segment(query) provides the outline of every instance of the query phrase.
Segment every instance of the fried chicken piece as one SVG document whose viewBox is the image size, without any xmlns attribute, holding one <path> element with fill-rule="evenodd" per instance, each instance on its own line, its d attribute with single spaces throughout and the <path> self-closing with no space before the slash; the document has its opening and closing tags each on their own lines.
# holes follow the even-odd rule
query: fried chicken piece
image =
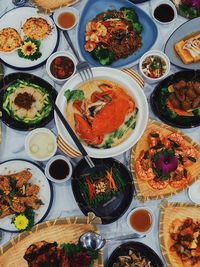
<svg viewBox="0 0 200 267">
<path fill-rule="evenodd" d="M 27 184 L 26 186 L 25 195 L 28 196 L 37 195 L 39 193 L 40 187 L 37 185 L 31 184 Z"/>
<path fill-rule="evenodd" d="M 34 195 L 32 196 L 23 197 L 21 198 L 23 202 L 24 202 L 26 206 L 36 210 L 39 209 L 40 205 L 41 207 L 41 202 L 38 198 L 38 197 Z"/>
<path fill-rule="evenodd" d="M 12 214 L 14 214 L 14 211 L 11 209 L 10 209 L 9 205 L 2 196 L 1 198 L 0 196 L 0 219 Z"/>
<path fill-rule="evenodd" d="M 16 187 L 20 188 L 21 187 L 25 184 L 26 184 L 29 179 L 31 179 L 32 175 L 32 173 L 31 172 L 27 170 L 23 170 L 23 171 L 10 175 L 13 178 L 17 181 Z"/>
<path fill-rule="evenodd" d="M 2 189 L 3 193 L 3 194 L 8 195 L 10 193 L 11 189 L 9 178 L 5 176 L 0 176 L 0 192 Z"/>
<path fill-rule="evenodd" d="M 13 199 L 11 200 L 9 200 L 11 209 L 16 212 L 19 213 L 24 212 L 26 209 L 25 203 L 23 197 L 13 197 Z"/>
</svg>

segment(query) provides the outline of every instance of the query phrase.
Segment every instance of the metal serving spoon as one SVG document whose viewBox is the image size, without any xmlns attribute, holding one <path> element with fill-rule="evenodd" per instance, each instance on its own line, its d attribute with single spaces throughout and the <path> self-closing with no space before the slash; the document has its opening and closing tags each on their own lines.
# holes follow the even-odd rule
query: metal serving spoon
<svg viewBox="0 0 200 267">
<path fill-rule="evenodd" d="M 139 234 L 135 233 L 118 237 L 114 237 L 107 239 L 103 238 L 102 235 L 98 234 L 94 232 L 87 232 L 82 235 L 81 235 L 79 239 L 79 243 L 85 248 L 89 249 L 98 250 L 102 248 L 106 243 L 108 241 L 116 241 L 127 240 L 134 239 L 143 238 L 147 235 L 141 234 Z"/>
</svg>

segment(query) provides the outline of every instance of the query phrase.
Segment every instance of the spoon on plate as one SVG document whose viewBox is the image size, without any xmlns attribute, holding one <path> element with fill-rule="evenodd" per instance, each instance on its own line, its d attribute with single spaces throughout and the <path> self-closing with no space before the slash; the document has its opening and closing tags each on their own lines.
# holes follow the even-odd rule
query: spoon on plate
<svg viewBox="0 0 200 267">
<path fill-rule="evenodd" d="M 105 245 L 107 241 L 114 241 L 129 240 L 143 238 L 147 235 L 134 233 L 133 234 L 125 235 L 118 237 L 114 237 L 107 239 L 103 238 L 102 235 L 96 233 L 91 231 L 89 231 L 80 236 L 79 241 L 79 242 L 84 248 L 96 250 L 100 250 Z"/>
</svg>

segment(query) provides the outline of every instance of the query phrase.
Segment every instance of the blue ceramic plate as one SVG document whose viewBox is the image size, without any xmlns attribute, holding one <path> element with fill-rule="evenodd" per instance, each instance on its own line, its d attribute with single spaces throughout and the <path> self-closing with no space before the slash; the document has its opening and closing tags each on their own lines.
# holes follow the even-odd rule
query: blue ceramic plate
<svg viewBox="0 0 200 267">
<path fill-rule="evenodd" d="M 136 12 L 143 27 L 143 30 L 141 34 L 142 38 L 142 47 L 127 58 L 118 60 L 113 62 L 110 67 L 118 68 L 129 67 L 137 63 L 140 57 L 146 52 L 151 49 L 155 42 L 157 38 L 158 32 L 156 25 L 150 17 L 140 8 L 127 0 L 89 0 L 84 8 L 78 25 L 77 36 L 77 40 L 79 52 L 83 58 L 93 66 L 103 66 L 99 62 L 93 59 L 90 53 L 85 51 L 84 47 L 85 41 L 85 31 L 87 22 L 93 19 L 96 15 L 105 11 L 109 9 L 114 9 L 118 10 L 122 7 L 132 7 Z"/>
</svg>

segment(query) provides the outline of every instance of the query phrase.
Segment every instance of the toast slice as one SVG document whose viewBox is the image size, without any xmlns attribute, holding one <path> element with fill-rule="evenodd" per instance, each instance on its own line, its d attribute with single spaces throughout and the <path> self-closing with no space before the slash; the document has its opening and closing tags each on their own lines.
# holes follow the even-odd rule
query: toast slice
<svg viewBox="0 0 200 267">
<path fill-rule="evenodd" d="M 186 64 L 191 64 L 191 63 L 200 61 L 200 33 L 197 34 L 192 36 L 192 37 L 181 40 L 180 41 L 176 43 L 174 47 L 176 52 L 179 56 L 185 65 Z"/>
</svg>

